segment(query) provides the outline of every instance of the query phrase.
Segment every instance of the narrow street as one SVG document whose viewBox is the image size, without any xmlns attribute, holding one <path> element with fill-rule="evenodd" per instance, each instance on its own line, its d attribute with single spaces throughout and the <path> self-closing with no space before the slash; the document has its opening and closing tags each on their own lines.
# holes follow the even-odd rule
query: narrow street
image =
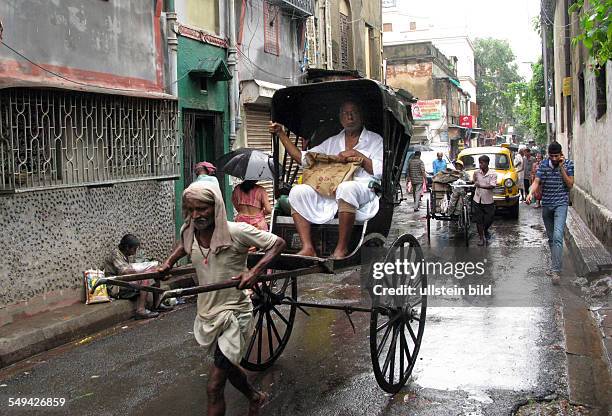
<svg viewBox="0 0 612 416">
<path fill-rule="evenodd" d="M 498 293 L 515 290 L 521 294 L 522 303 L 509 306 L 472 306 L 469 299 L 455 299 L 450 307 L 431 306 L 428 310 L 424 339 L 412 378 L 404 389 L 393 397 L 378 388 L 372 373 L 369 345 L 369 314 L 355 313 L 351 316 L 356 328 L 355 334 L 343 312 L 309 309 L 310 318 L 299 312 L 289 344 L 281 357 L 270 370 L 250 376 L 257 386 L 272 396 L 263 414 L 274 415 L 508 415 L 530 399 L 552 399 L 566 396 L 567 387 L 562 329 L 560 321 L 558 291 L 544 276 L 546 257 L 539 210 L 522 205 L 519 222 L 497 218 L 493 228 L 494 237 L 484 256 L 493 269 L 494 287 Z M 91 415 L 189 415 L 204 414 L 208 365 L 192 334 L 194 304 L 187 304 L 157 319 L 146 322 L 130 321 L 83 341 L 42 354 L 0 372 L 0 401 L 4 410 L 9 397 L 56 397 L 67 399 L 64 408 L 45 409 L 44 413 Z M 341 304 L 360 303 L 359 272 L 348 270 L 335 276 L 315 275 L 299 279 L 299 292 L 302 300 Z M 424 210 L 414 214 L 404 202 L 396 211 L 392 233 L 414 233 L 422 244 L 426 244 Z M 460 238 L 454 239 L 447 225 L 434 222 L 432 226 L 432 246 L 449 247 L 464 245 Z M 228 415 L 245 415 L 246 401 L 235 389 L 227 387 Z M 35 414 L 31 409 L 11 408 L 9 414 Z M 472 237 L 470 250 L 475 250 L 476 237 Z"/>
</svg>

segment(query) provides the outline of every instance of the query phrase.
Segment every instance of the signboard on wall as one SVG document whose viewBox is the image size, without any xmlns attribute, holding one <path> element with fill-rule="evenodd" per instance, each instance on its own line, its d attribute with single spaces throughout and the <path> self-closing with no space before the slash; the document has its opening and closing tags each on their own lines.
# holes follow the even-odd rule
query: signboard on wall
<svg viewBox="0 0 612 416">
<path fill-rule="evenodd" d="M 563 77 L 562 88 L 562 94 L 564 97 L 571 96 L 572 94 L 572 77 L 565 77 L 564 79 Z"/>
<path fill-rule="evenodd" d="M 437 120 L 441 118 L 442 112 L 442 106 L 441 99 L 434 99 L 432 100 L 418 100 L 417 103 L 412 105 L 412 113 L 414 120 Z"/>
<path fill-rule="evenodd" d="M 461 115 L 460 118 L 460 126 L 463 127 L 470 128 L 470 130 L 473 126 L 473 116 L 469 115 Z"/>
</svg>

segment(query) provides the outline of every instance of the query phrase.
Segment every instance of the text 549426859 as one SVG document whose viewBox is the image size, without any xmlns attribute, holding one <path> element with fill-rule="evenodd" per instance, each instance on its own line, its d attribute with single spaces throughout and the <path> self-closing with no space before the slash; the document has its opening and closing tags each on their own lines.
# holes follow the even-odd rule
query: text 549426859
<svg viewBox="0 0 612 416">
<path fill-rule="evenodd" d="M 8 398 L 8 406 L 11 407 L 15 406 L 20 407 L 60 407 L 64 406 L 66 402 L 66 398 L 50 398 L 42 397 L 44 398 L 34 397 L 22 397 L 18 398 Z"/>
</svg>

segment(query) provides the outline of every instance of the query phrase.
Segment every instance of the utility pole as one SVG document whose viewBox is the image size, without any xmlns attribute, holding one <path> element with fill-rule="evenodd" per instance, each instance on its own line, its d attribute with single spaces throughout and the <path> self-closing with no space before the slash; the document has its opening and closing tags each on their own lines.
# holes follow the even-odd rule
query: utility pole
<svg viewBox="0 0 612 416">
<path fill-rule="evenodd" d="M 542 9 L 541 14 L 541 23 L 542 45 L 543 65 L 544 77 L 545 111 L 546 129 L 547 143 L 551 143 L 551 136 L 549 106 L 549 81 L 548 64 L 547 41 L 546 20 L 543 16 L 544 12 Z"/>
</svg>

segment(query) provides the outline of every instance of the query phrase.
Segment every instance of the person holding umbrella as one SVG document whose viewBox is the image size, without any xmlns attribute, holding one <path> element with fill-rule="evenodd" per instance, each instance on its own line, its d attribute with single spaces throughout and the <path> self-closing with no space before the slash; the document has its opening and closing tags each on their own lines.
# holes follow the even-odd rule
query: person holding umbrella
<svg viewBox="0 0 612 416">
<path fill-rule="evenodd" d="M 254 180 L 245 180 L 234 188 L 232 195 L 232 202 L 238 214 L 235 218 L 235 222 L 244 222 L 264 231 L 268 231 L 268 225 L 264 216 L 271 214 L 272 210 L 266 190 L 262 187 Z"/>
</svg>

